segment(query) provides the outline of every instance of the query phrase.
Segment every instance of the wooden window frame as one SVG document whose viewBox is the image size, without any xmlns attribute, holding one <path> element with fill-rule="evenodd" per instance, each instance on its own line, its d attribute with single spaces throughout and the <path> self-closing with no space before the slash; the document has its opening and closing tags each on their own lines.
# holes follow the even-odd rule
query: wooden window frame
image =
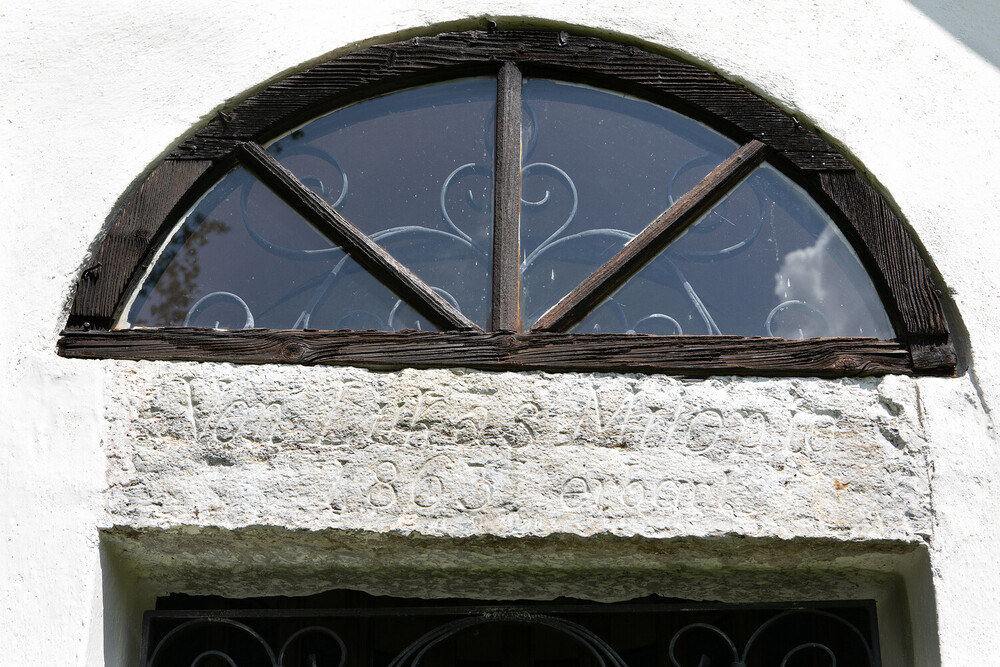
<svg viewBox="0 0 1000 667">
<path fill-rule="evenodd" d="M 798 122 L 754 94 L 696 66 L 643 50 L 590 37 L 536 31 L 471 31 L 370 47 L 329 61 L 279 81 L 218 116 L 159 163 L 135 191 L 113 221 L 92 265 L 83 271 L 58 349 L 66 357 L 355 365 L 379 369 L 459 366 L 491 370 L 624 371 L 693 375 L 836 376 L 898 374 L 954 375 L 958 362 L 932 275 L 901 220 L 844 156 Z M 498 77 L 492 310 L 487 331 L 481 330 L 279 165 L 259 145 L 330 109 L 391 91 L 450 78 L 486 74 Z M 879 293 L 896 333 L 895 339 L 837 337 L 797 340 L 719 335 L 574 334 L 565 332 L 644 265 L 765 159 L 803 187 L 831 216 L 858 254 Z M 518 249 L 521 76 L 539 76 L 595 85 L 640 97 L 678 111 L 721 131 L 742 147 L 541 318 L 529 332 L 518 332 Z M 302 215 L 443 331 L 220 330 L 176 327 L 113 330 L 124 307 L 175 224 L 213 183 L 236 164 L 246 167 Z"/>
</svg>

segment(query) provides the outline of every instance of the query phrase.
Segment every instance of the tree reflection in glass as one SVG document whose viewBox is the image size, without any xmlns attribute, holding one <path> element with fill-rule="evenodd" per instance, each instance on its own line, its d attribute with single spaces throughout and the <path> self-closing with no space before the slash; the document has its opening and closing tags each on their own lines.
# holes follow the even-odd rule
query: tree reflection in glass
<svg viewBox="0 0 1000 667">
<path fill-rule="evenodd" d="M 133 326 L 193 326 L 235 329 L 254 327 L 353 329 L 430 328 L 406 308 L 399 308 L 399 299 L 242 168 L 237 168 L 224 177 L 188 214 L 158 258 L 132 306 L 129 319 Z"/>
<path fill-rule="evenodd" d="M 492 227 L 493 117 L 496 97 L 495 80 L 483 77 L 420 87 L 361 102 L 324 115 L 272 142 L 268 149 L 280 163 L 476 323 L 484 325 L 490 309 Z M 236 329 L 249 327 L 375 330 L 434 330 L 434 326 L 375 279 L 242 168 L 235 169 L 214 186 L 179 225 L 157 259 L 129 308 L 127 322 L 133 326 L 200 326 Z"/>
<path fill-rule="evenodd" d="M 472 321 L 485 327 L 492 303 L 493 188 L 496 79 L 481 76 L 404 90 L 332 111 L 272 141 L 266 149 L 286 169 Z M 772 166 L 758 168 L 576 326 L 576 333 L 719 334 L 797 338 L 840 336 L 891 338 L 894 332 L 870 278 L 837 226 L 805 191 Z M 583 281 L 736 149 L 737 144 L 697 121 L 647 101 L 585 86 L 528 78 L 522 87 L 519 293 L 522 331 Z M 154 262 L 128 310 L 127 325 L 340 330 L 433 330 L 426 320 L 241 167 L 223 176 L 180 222 Z"/>
<path fill-rule="evenodd" d="M 496 102 L 496 79 L 480 77 L 422 86 L 367 100 L 315 119 L 267 146 L 269 152 L 307 186 L 322 196 L 358 228 L 480 326 L 484 326 L 490 312 L 493 214 L 494 117 Z"/>
</svg>

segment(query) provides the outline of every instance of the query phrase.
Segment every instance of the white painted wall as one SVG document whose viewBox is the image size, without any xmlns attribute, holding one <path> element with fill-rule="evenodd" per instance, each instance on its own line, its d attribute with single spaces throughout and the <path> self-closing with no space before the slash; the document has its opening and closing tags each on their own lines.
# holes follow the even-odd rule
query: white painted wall
<svg viewBox="0 0 1000 667">
<path fill-rule="evenodd" d="M 122 558 L 120 540 L 101 547 L 98 530 L 114 524 L 174 526 L 251 525 L 259 520 L 231 514 L 195 518 L 184 507 L 157 517 L 142 515 L 134 502 L 120 509 L 111 493 L 122 470 L 110 457 L 120 447 L 133 457 L 136 430 L 163 424 L 120 419 L 129 404 L 186 373 L 206 382 L 227 375 L 245 383 L 255 369 L 68 361 L 53 352 L 74 282 L 122 194 L 170 147 L 229 101 L 313 60 L 366 42 L 478 25 L 482 16 L 495 16 L 501 27 L 557 25 L 662 47 L 742 83 L 799 116 L 845 150 L 883 188 L 920 239 L 961 317 L 952 323 L 969 368 L 960 378 L 832 384 L 826 390 L 851 413 L 879 409 L 879 391 L 897 391 L 911 435 L 907 464 L 927 473 L 925 488 L 909 488 L 915 516 L 873 528 L 858 521 L 840 535 L 832 518 L 813 515 L 798 529 L 779 518 L 734 528 L 767 541 L 765 565 L 784 569 L 797 546 L 782 546 L 779 538 L 827 535 L 841 540 L 843 550 L 815 556 L 833 570 L 840 560 L 874 573 L 902 574 L 915 627 L 916 663 L 961 667 L 1000 655 L 1000 571 L 993 554 L 1000 513 L 1000 461 L 990 415 L 1000 404 L 1000 346 L 995 345 L 1000 273 L 995 267 L 1000 148 L 1000 66 L 994 40 L 997 15 L 992 0 L 959 3 L 822 0 L 805 4 L 788 0 L 646 3 L 598 0 L 587 3 L 541 0 L 389 1 L 376 4 L 255 2 L 33 2 L 14 0 L 0 7 L 0 199 L 4 206 L 0 307 L 10 325 L 0 330 L 0 518 L 0 628 L 7 664 L 121 665 L 133 660 L 134 619 L 158 586 L 208 587 L 196 558 L 189 570 L 134 582 L 135 573 L 173 549 L 190 556 L 190 544 L 167 531 L 159 542 L 134 540 L 126 545 L 146 552 Z M 730 529 L 697 515 L 686 529 L 669 517 L 663 533 L 656 532 L 656 514 L 629 515 L 621 534 L 660 537 Z M 880 534 L 904 544 L 929 544 L 929 582 L 917 562 L 883 554 L 860 542 Z M 540 391 L 541 384 L 592 380 L 537 377 L 516 379 L 516 391 Z M 567 532 L 600 533 L 614 517 L 597 513 Z M 333 551 L 354 567 L 357 585 L 368 586 L 350 555 L 368 548 L 349 543 Z M 885 502 L 866 497 L 885 518 L 900 508 L 888 482 Z M 338 375 L 325 369 L 297 369 L 291 381 Z M 629 553 L 630 546 L 597 542 L 596 554 Z M 776 401 L 778 382 L 761 383 L 761 402 Z M 887 440 L 850 440 L 888 456 Z M 511 534 L 473 520 L 470 533 Z M 398 530 L 405 512 L 370 530 Z M 575 515 L 556 513 L 555 526 L 565 530 Z M 283 381 L 277 371 L 264 388 L 281 392 Z M 435 530 L 448 535 L 458 528 L 441 518 Z M 706 400 L 714 389 L 707 384 L 690 390 Z M 292 525 L 303 517 L 292 512 L 274 523 Z M 413 564 L 401 543 L 399 562 Z M 649 381 L 669 390 L 673 380 Z M 336 530 L 337 518 L 319 526 Z M 122 379 L 139 369 L 132 385 Z M 629 591 L 649 590 L 634 581 Z M 390 374 L 389 385 L 406 379 Z"/>
</svg>

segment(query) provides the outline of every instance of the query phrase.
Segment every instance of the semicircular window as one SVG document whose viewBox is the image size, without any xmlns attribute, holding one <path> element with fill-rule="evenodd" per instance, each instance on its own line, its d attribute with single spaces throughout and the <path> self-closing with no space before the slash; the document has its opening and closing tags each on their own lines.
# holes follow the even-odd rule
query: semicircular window
<svg viewBox="0 0 1000 667">
<path fill-rule="evenodd" d="M 384 365 L 463 365 L 491 367 L 681 369 L 700 366 L 696 359 L 663 362 L 683 340 L 714 338 L 758 340 L 842 340 L 830 368 L 844 372 L 901 370 L 878 356 L 905 338 L 928 334 L 918 319 L 937 318 L 934 343 L 950 344 L 938 303 L 910 306 L 907 294 L 933 291 L 921 260 L 895 218 L 836 152 L 761 100 L 712 77 L 727 105 L 737 90 L 748 106 L 734 112 L 666 81 L 616 83 L 605 74 L 588 85 L 578 73 L 564 80 L 497 57 L 478 74 L 407 87 L 405 77 L 389 92 L 345 102 L 317 116 L 309 85 L 330 86 L 316 71 L 304 72 L 288 89 L 311 94 L 279 106 L 283 92 L 268 89 L 220 120 L 200 149 L 195 138 L 165 163 L 207 164 L 166 215 L 119 297 L 107 330 L 197 328 L 210 331 L 341 332 L 355 333 L 407 333 L 418 348 L 434 342 L 417 334 L 446 333 L 468 353 L 391 360 L 399 338 L 365 338 L 384 345 Z M 891 273 L 899 247 L 919 272 L 917 288 Z M 671 76 L 709 76 L 692 67 L 645 53 Z M 732 361 L 739 353 L 719 347 L 716 367 L 741 372 L 761 364 Z M 306 362 L 357 363 L 356 357 L 328 352 Z M 264 118 L 240 119 L 244 109 L 265 109 Z M 841 339 L 868 340 L 863 354 Z M 896 247 L 873 247 L 869 241 L 889 238 Z M 330 61 L 324 74 L 353 65 Z M 912 348 L 902 370 L 915 370 Z M 227 126 L 245 124 L 244 136 Z"/>
<path fill-rule="evenodd" d="M 495 82 L 477 77 L 414 88 L 352 105 L 325 115 L 270 143 L 266 154 L 474 324 L 486 328 L 491 308 L 493 225 Z M 763 165 L 730 191 L 573 329 L 587 333 L 714 334 L 808 338 L 823 336 L 893 337 L 893 330 L 870 279 L 841 232 L 803 190 L 773 168 Z M 541 79 L 523 83 L 519 265 L 521 327 L 529 326 L 615 256 L 738 148 L 734 141 L 674 111 L 618 93 Z M 140 289 L 127 319 L 132 326 L 203 326 L 232 329 L 260 326 L 278 329 L 433 330 L 437 328 L 246 170 L 237 167 L 216 184 L 181 222 Z"/>
</svg>

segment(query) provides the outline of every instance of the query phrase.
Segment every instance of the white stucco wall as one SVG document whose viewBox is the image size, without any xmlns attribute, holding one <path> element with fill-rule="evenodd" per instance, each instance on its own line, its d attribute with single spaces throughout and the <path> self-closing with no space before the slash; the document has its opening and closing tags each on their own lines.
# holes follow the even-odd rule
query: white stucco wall
<svg viewBox="0 0 1000 667">
<path fill-rule="evenodd" d="M 303 591 L 335 581 L 390 593 L 392 565 L 452 573 L 428 587 L 439 594 L 500 595 L 508 582 L 489 590 L 461 578 L 461 564 L 490 562 L 510 570 L 539 564 L 509 544 L 456 548 L 442 564 L 433 537 L 551 535 L 552 563 L 569 573 L 580 563 L 618 566 L 627 576 L 602 582 L 550 577 L 547 590 L 609 598 L 657 591 L 719 597 L 872 594 L 912 616 L 916 663 L 960 667 L 1000 655 L 1000 573 L 993 547 L 1000 520 L 1000 460 L 990 414 L 1000 403 L 1000 346 L 995 345 L 1000 272 L 995 267 L 1000 151 L 1000 61 L 987 36 L 997 28 L 993 2 L 729 1 L 711 2 L 400 1 L 369 4 L 267 2 L 71 3 L 7 2 L 0 10 L 0 197 L 4 207 L 0 307 L 10 323 L 0 331 L 0 518 L 0 628 L 8 664 L 129 665 L 137 612 L 165 587 L 227 591 L 196 550 L 209 545 L 233 573 L 240 564 L 231 529 L 259 530 L 248 542 L 279 571 L 306 573 Z M 886 191 L 924 247 L 959 315 L 951 323 L 967 363 L 960 378 L 847 382 L 718 380 L 689 384 L 666 378 L 482 375 L 512 397 L 509 413 L 481 420 L 465 375 L 446 373 L 371 374 L 366 371 L 69 361 L 53 352 L 77 275 L 120 198 L 162 153 L 230 100 L 324 55 L 392 37 L 479 26 L 486 15 L 504 26 L 557 26 L 645 43 L 706 65 L 788 109 L 843 149 Z M 461 494 L 427 507 L 413 490 L 428 457 L 415 457 L 392 438 L 422 437 L 437 426 L 456 441 L 431 443 L 453 462 L 431 473 L 444 477 L 464 465 L 521 504 L 469 513 L 483 487 L 463 477 Z M 394 396 L 405 411 L 414 388 L 449 392 L 451 407 L 419 429 L 371 430 L 358 448 L 350 425 L 371 424 L 379 396 Z M 340 386 L 360 387 L 345 420 L 331 430 L 287 390 L 315 382 L 319 403 L 333 401 Z M 683 507 L 682 485 L 728 468 L 732 485 Z M 383 503 L 387 472 L 409 475 L 409 507 Z M 656 589 L 652 572 L 684 563 L 688 588 Z M 568 454 L 549 455 L 522 440 L 526 418 L 546 417 L 534 433 Z M 754 439 L 754 409 L 769 423 L 758 459 L 731 456 Z M 760 566 L 721 582 L 698 576 L 697 567 L 737 567 L 752 560 Z M 580 456 L 600 463 L 619 488 L 574 469 Z M 709 425 L 716 446 L 688 448 L 685 432 Z M 230 405 L 252 406 L 264 405 L 239 434 Z M 810 448 L 808 433 L 828 435 L 832 428 L 844 449 Z M 470 469 L 466 443 L 499 438 Z M 337 463 L 319 471 L 303 451 L 313 444 Z M 303 527 L 314 531 L 295 541 L 260 525 Z M 239 488 L 251 479 L 253 493 L 273 485 L 265 510 Z M 298 421 L 268 419 L 267 404 L 300 411 Z M 753 556 L 726 541 L 728 534 L 756 539 Z M 276 469 L 303 481 L 294 494 L 276 482 Z M 680 409 L 661 422 L 648 416 L 667 403 Z M 635 401 L 634 421 L 614 416 L 627 400 Z M 352 542 L 336 531 L 359 528 L 372 534 Z M 277 575 L 266 592 L 296 592 Z M 373 563 L 387 568 L 389 578 L 364 578 Z M 642 539 L 662 540 L 653 562 Z M 236 464 L 210 467 L 205 458 L 222 455 Z M 536 491 L 517 490 L 525 479 L 543 480 Z M 829 574 L 805 581 L 803 565 Z M 807 480 L 786 487 L 798 465 Z M 101 545 L 100 530 L 122 526 Z M 254 593 L 237 579 L 229 592 Z M 653 427 L 657 448 L 642 438 Z M 614 410 L 597 415 L 601 399 Z"/>
</svg>

